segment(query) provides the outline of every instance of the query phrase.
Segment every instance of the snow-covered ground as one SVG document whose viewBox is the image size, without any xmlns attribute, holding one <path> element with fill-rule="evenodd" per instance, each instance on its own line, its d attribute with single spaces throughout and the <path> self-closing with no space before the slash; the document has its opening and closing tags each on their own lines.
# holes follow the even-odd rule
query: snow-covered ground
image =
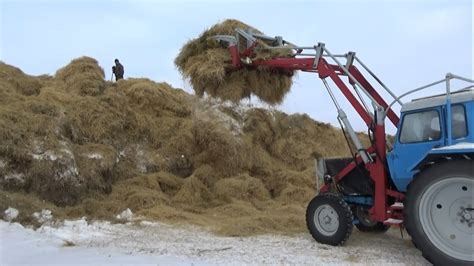
<svg viewBox="0 0 474 266">
<path fill-rule="evenodd" d="M 392 230 L 384 234 L 362 234 L 355 229 L 350 239 L 344 247 L 334 247 L 316 243 L 308 234 L 289 236 L 266 235 L 251 237 L 223 237 L 214 235 L 198 227 L 177 227 L 159 223 L 143 222 L 139 224 L 111 224 L 107 222 L 97 222 L 87 223 L 86 220 L 66 221 L 60 225 L 44 225 L 36 230 L 26 228 L 17 223 L 0 222 L 0 265 L 27 264 L 86 264 L 90 265 L 115 264 L 207 265 L 212 264 L 330 264 L 370 264 L 374 265 L 387 264 L 423 265 L 428 263 L 421 256 L 420 252 L 413 247 L 408 238 L 402 239 L 398 230 Z"/>
</svg>

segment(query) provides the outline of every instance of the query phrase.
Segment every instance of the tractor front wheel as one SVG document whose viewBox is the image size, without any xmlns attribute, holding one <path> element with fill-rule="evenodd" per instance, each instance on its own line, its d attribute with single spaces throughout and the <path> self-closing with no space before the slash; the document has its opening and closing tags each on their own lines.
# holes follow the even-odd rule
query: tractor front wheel
<svg viewBox="0 0 474 266">
<path fill-rule="evenodd" d="M 473 206 L 474 184 L 474 167 L 472 161 L 450 161 L 437 164 L 420 173 L 409 185 L 405 200 L 405 222 L 406 228 L 414 243 L 421 251 L 423 256 L 432 263 L 438 265 L 473 265 L 474 259 L 474 210 Z"/>
<path fill-rule="evenodd" d="M 306 215 L 306 221 L 308 229 L 315 240 L 320 243 L 336 246 L 341 245 L 347 240 L 351 233 L 353 228 L 352 219 L 352 214 L 349 206 L 339 195 L 328 193 L 318 195 L 312 199 L 307 208 Z"/>
</svg>

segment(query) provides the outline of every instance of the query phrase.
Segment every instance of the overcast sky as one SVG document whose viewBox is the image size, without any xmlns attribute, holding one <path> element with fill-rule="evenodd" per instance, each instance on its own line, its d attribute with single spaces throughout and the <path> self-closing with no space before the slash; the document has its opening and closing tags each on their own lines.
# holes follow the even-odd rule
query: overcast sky
<svg viewBox="0 0 474 266">
<path fill-rule="evenodd" d="M 0 60 L 19 67 L 29 75 L 51 74 L 74 58 L 84 55 L 95 57 L 105 70 L 109 80 L 113 58 L 119 58 L 125 67 L 125 77 L 147 77 L 157 81 L 165 81 L 192 93 L 190 86 L 182 79 L 173 62 L 181 46 L 188 40 L 197 36 L 207 27 L 228 18 L 234 18 L 245 22 L 272 36 L 280 35 L 295 44 L 309 46 L 323 41 L 331 52 L 341 54 L 352 50 L 397 94 L 442 78 L 447 71 L 473 78 L 473 72 L 473 6 L 471 1 L 454 0 L 438 1 L 236 1 L 57 1 L 16 1 L 0 0 L 1 19 Z M 315 119 L 337 125 L 336 112 L 320 80 L 314 74 L 298 73 L 291 91 L 282 105 L 277 108 L 290 113 L 306 113 Z M 357 117 L 340 95 L 341 102 L 354 119 L 354 125 L 357 130 L 365 130 L 362 120 Z"/>
</svg>

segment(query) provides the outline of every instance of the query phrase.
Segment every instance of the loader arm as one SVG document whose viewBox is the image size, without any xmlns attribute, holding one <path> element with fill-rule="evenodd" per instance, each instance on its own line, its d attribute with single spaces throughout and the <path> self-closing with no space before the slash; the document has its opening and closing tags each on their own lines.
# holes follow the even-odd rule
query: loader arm
<svg viewBox="0 0 474 266">
<path fill-rule="evenodd" d="M 227 45 L 232 59 L 232 67 L 237 69 L 247 67 L 251 68 L 264 66 L 273 69 L 277 69 L 315 73 L 323 82 L 336 108 L 340 122 L 356 149 L 357 155 L 354 162 L 349 164 L 333 177 L 336 183 L 343 179 L 361 162 L 368 172 L 374 183 L 374 204 L 370 211 L 371 217 L 378 221 L 385 221 L 389 218 L 400 218 L 400 212 L 392 212 L 387 202 L 387 196 L 395 197 L 397 202 L 403 200 L 403 194 L 388 188 L 389 173 L 386 167 L 386 138 L 384 118 L 388 117 L 392 124 L 397 127 L 401 119 L 389 108 L 387 103 L 353 63 L 358 62 L 395 100 L 395 95 L 364 65 L 353 51 L 343 55 L 334 55 L 326 48 L 324 43 L 319 43 L 315 46 L 309 47 L 299 47 L 284 40 L 280 37 L 271 37 L 244 31 L 236 28 L 236 36 L 214 36 L 215 39 Z M 373 136 L 371 147 L 363 147 L 351 124 L 327 82 L 328 78 L 334 83 L 362 119 Z M 251 57 L 257 49 L 263 49 L 256 45 L 259 39 L 272 42 L 277 45 L 265 47 L 264 49 L 285 49 L 293 51 L 292 55 L 266 59 L 252 59 Z M 328 183 L 321 187 L 320 192 L 326 192 L 330 190 L 331 184 Z M 239 47 L 241 38 L 245 38 L 247 46 Z M 365 102 L 361 92 L 370 100 L 370 105 Z M 346 60 L 344 66 L 337 58 Z M 347 79 L 345 83 L 343 79 L 345 75 Z M 374 108 L 373 113 L 369 108 Z"/>
</svg>

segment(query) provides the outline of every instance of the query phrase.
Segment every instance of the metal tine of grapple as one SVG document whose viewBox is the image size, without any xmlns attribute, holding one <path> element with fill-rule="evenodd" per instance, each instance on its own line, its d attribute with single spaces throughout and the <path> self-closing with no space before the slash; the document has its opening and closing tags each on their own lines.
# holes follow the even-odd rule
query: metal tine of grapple
<svg viewBox="0 0 474 266">
<path fill-rule="evenodd" d="M 295 47 L 295 49 L 299 47 L 285 40 L 281 36 L 277 36 L 273 37 L 262 34 L 254 33 L 251 30 L 247 31 L 244 30 L 239 28 L 236 28 L 236 34 L 239 35 L 243 36 L 245 38 L 253 44 L 257 39 L 259 39 L 272 42 L 275 44 L 268 48 L 272 48 L 277 48 L 275 49 L 282 48 L 291 48 Z M 283 46 L 286 44 L 288 46 Z"/>
<path fill-rule="evenodd" d="M 235 36 L 227 35 L 215 35 L 210 37 L 218 41 L 227 43 L 228 45 L 229 46 L 237 44 L 237 40 Z"/>
</svg>

